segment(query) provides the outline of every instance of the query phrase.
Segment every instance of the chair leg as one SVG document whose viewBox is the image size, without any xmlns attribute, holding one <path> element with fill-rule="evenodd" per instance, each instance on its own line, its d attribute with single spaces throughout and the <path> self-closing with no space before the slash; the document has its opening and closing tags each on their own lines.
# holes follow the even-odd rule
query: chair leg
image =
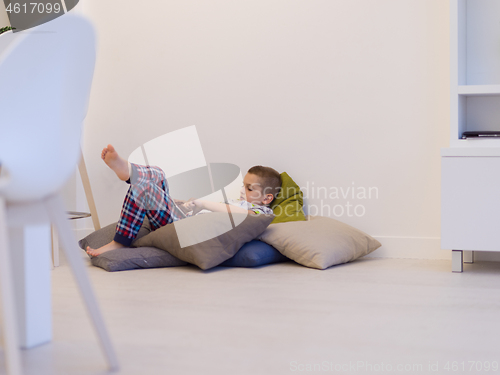
<svg viewBox="0 0 500 375">
<path fill-rule="evenodd" d="M 80 153 L 81 154 L 80 158 L 79 169 L 81 180 L 84 188 L 85 194 L 93 223 L 95 231 L 101 229 L 96 207 L 88 175 L 82 149 Z"/>
<path fill-rule="evenodd" d="M 53 267 L 57 267 L 60 265 L 59 254 L 59 243 L 58 239 L 57 232 L 54 226 L 52 224 L 51 228 L 52 248 L 52 255 Z"/>
<path fill-rule="evenodd" d="M 86 271 L 81 257 L 83 252 L 78 246 L 70 225 L 65 214 L 64 203 L 59 195 L 55 195 L 46 199 L 45 203 L 52 222 L 57 229 L 60 241 L 68 262 L 71 268 L 93 324 L 108 362 L 110 371 L 117 371 L 119 366 L 115 352 L 107 331 L 106 327 L 91 286 L 90 280 Z"/>
<path fill-rule="evenodd" d="M 11 261 L 10 257 L 7 233 L 6 206 L 4 199 L 0 196 L 0 276 L 1 302 L 3 313 L 3 323 L 2 328 L 4 333 L 3 338 L 8 375 L 20 375 L 22 372 L 19 341 L 19 334 L 14 294 Z"/>
</svg>

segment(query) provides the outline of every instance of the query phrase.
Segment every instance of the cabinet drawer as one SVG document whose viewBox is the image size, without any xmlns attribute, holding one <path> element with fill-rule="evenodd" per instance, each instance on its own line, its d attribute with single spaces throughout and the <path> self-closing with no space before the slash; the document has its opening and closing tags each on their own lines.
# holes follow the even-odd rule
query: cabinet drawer
<svg viewBox="0 0 500 375">
<path fill-rule="evenodd" d="M 500 157 L 442 157 L 441 206 L 441 245 L 443 249 L 489 251 L 500 251 Z"/>
</svg>

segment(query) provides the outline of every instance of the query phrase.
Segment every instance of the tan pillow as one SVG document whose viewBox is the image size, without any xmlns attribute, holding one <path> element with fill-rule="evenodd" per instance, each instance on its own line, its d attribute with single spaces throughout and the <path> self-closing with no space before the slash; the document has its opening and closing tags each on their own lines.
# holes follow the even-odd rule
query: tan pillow
<svg viewBox="0 0 500 375">
<path fill-rule="evenodd" d="M 174 223 L 164 226 L 137 240 L 133 243 L 133 247 L 155 247 L 166 251 L 175 257 L 189 263 L 194 264 L 204 270 L 214 267 L 234 256 L 245 243 L 254 239 L 264 231 L 274 218 L 274 215 L 231 214 L 235 225 L 233 229 L 228 213 L 212 212 L 183 219 Z"/>
<path fill-rule="evenodd" d="M 285 256 L 304 266 L 319 269 L 325 269 L 334 265 L 349 262 L 368 254 L 380 247 L 380 242 L 363 232 L 353 227 L 334 219 L 320 216 L 307 216 L 307 221 L 302 221 L 273 224 L 268 227 L 258 238 L 274 247 Z"/>
</svg>

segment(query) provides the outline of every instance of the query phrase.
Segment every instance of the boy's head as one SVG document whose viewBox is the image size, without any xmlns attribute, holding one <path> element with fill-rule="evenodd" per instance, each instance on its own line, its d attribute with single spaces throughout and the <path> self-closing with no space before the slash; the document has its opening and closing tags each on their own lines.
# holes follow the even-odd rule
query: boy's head
<svg viewBox="0 0 500 375">
<path fill-rule="evenodd" d="M 250 168 L 244 178 L 243 185 L 239 198 L 245 200 L 251 203 L 262 205 L 269 205 L 280 191 L 281 185 L 281 178 L 279 173 L 275 170 L 271 168 L 262 166 L 255 166 Z"/>
</svg>

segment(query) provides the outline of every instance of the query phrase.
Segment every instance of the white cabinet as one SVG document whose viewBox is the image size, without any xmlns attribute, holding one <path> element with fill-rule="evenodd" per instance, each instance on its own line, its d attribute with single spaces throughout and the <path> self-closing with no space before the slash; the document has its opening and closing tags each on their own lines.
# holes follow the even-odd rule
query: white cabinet
<svg viewBox="0 0 500 375">
<path fill-rule="evenodd" d="M 500 251 L 500 161 L 500 157 L 442 157 L 442 187 L 443 191 L 441 216 L 442 220 L 441 235 L 441 246 L 446 249 L 465 250 Z M 498 170 L 499 173 L 491 173 Z"/>
<path fill-rule="evenodd" d="M 500 210 L 500 138 L 461 139 L 464 131 L 500 131 L 500 0 L 450 0 L 450 115 L 450 147 L 442 150 L 442 219 L 441 248 L 453 250 L 453 271 L 462 272 L 462 250 L 491 251 L 500 251 Z"/>
</svg>

